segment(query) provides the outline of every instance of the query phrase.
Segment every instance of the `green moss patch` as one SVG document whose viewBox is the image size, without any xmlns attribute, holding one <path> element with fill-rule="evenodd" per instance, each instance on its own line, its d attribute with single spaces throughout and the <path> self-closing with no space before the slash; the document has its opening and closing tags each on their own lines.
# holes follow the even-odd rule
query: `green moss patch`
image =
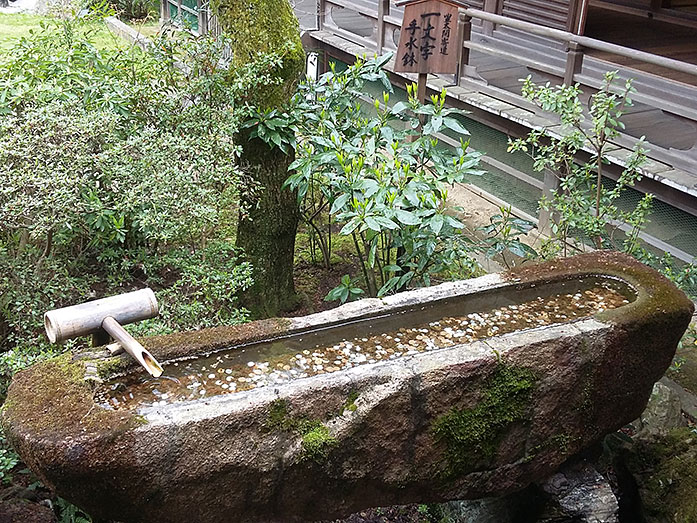
<svg viewBox="0 0 697 523">
<path fill-rule="evenodd" d="M 523 464 L 529 462 L 536 458 L 539 453 L 551 450 L 558 451 L 563 455 L 571 455 L 571 450 L 573 445 L 581 440 L 581 438 L 577 436 L 573 436 L 565 433 L 557 434 L 545 440 L 541 443 L 528 450 L 522 460 Z"/>
<path fill-rule="evenodd" d="M 347 410 L 354 413 L 357 409 L 355 402 L 358 399 L 359 395 L 358 391 L 355 390 L 350 392 L 344 405 L 342 410 Z"/>
<path fill-rule="evenodd" d="M 106 380 L 115 375 L 124 372 L 133 366 L 133 360 L 129 357 L 114 356 L 106 359 L 96 361 L 97 373 L 100 379 Z"/>
<path fill-rule="evenodd" d="M 278 399 L 271 403 L 264 428 L 267 431 L 278 430 L 291 431 L 297 428 L 297 420 L 288 414 L 288 404 L 286 400 Z"/>
<path fill-rule="evenodd" d="M 334 437 L 330 435 L 329 429 L 325 425 L 321 424 L 302 435 L 303 458 L 318 462 L 323 461 L 327 456 L 331 448 L 335 446 L 338 442 Z"/>
<path fill-rule="evenodd" d="M 530 397 L 536 382 L 536 378 L 532 371 L 500 363 L 483 388 L 483 398 L 476 407 L 465 409 L 452 409 L 434 422 L 432 429 L 435 440 L 446 445 L 444 475 L 449 478 L 460 475 L 487 465 L 494 459 L 501 440 L 511 424 L 528 419 L 530 403 Z"/>
<path fill-rule="evenodd" d="M 52 437 L 81 436 L 91 433 L 107 434 L 124 431 L 142 424 L 142 420 L 129 413 L 110 411 L 97 406 L 93 399 L 93 388 L 84 380 L 85 364 L 81 361 L 72 361 L 71 354 L 67 353 L 58 357 L 37 364 L 16 374 L 9 389 L 2 416 L 3 426 L 10 432 L 30 432 L 35 437 Z"/>
<path fill-rule="evenodd" d="M 651 441 L 637 441 L 626 457 L 628 467 L 637 481 L 642 501 L 643 509 L 647 521 L 661 521 L 692 522 L 697 521 L 697 432 L 690 428 L 678 428 L 664 436 Z"/>
<path fill-rule="evenodd" d="M 320 421 L 301 417 L 291 416 L 288 411 L 288 404 L 286 400 L 280 399 L 271 403 L 264 428 L 265 431 L 278 430 L 293 432 L 302 438 L 302 451 L 301 460 L 308 459 L 317 462 L 323 461 L 327 456 L 329 452 L 338 442 L 330 433 L 328 427 Z"/>
</svg>

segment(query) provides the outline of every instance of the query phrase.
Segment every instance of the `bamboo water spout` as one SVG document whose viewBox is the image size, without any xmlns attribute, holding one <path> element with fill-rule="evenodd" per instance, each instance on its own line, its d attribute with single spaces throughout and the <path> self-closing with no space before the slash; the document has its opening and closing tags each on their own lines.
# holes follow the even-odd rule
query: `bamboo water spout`
<svg viewBox="0 0 697 523">
<path fill-rule="evenodd" d="M 159 377 L 163 371 L 162 367 L 150 353 L 122 327 L 122 325 L 158 316 L 159 310 L 156 298 L 152 289 L 145 289 L 46 312 L 44 316 L 44 325 L 50 343 L 59 343 L 78 336 L 91 335 L 97 336 L 106 333 L 115 339 L 119 345 L 154 377 Z"/>
</svg>

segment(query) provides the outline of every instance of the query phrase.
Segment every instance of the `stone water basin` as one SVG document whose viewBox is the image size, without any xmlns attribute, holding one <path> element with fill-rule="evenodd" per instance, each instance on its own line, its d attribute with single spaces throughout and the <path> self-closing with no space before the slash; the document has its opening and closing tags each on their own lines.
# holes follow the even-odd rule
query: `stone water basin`
<svg viewBox="0 0 697 523">
<path fill-rule="evenodd" d="M 124 357 L 110 358 L 105 351 L 85 352 L 36 365 L 14 377 L 1 418 L 7 434 L 31 469 L 60 494 L 100 518 L 127 521 L 295 521 L 335 518 L 371 506 L 483 497 L 512 492 L 553 473 L 564 460 L 640 415 L 655 381 L 663 374 L 691 317 L 693 304 L 666 279 L 625 255 L 599 252 L 500 274 L 351 303 L 330 311 L 301 318 L 270 320 L 144 340 L 145 346 L 165 364 L 166 379 L 148 380 Z"/>
</svg>

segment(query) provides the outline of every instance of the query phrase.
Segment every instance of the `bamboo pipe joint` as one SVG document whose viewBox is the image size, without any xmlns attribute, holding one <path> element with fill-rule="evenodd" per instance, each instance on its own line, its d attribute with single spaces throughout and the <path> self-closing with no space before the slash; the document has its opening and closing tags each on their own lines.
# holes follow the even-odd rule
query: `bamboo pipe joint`
<svg viewBox="0 0 697 523">
<path fill-rule="evenodd" d="M 156 298 L 152 289 L 145 289 L 46 312 L 44 316 L 44 325 L 50 343 L 59 343 L 80 336 L 108 333 L 113 339 L 154 377 L 159 377 L 163 371 L 161 366 L 149 352 L 122 327 L 123 325 L 155 317 L 160 313 Z"/>
</svg>

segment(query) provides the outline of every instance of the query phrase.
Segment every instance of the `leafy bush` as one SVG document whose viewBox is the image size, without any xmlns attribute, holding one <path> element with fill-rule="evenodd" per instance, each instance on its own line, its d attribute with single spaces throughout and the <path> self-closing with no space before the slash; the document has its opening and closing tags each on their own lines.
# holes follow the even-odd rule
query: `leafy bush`
<svg viewBox="0 0 697 523">
<path fill-rule="evenodd" d="M 12 447 L 8 443 L 3 432 L 0 429 L 0 482 L 6 483 L 11 481 L 10 473 L 19 462 L 19 457 Z"/>
<path fill-rule="evenodd" d="M 76 506 L 67 501 L 59 497 L 55 501 L 55 509 L 58 514 L 58 523 L 92 523 L 92 518 L 87 514 Z"/>
<path fill-rule="evenodd" d="M 608 73 L 600 91 L 590 97 L 588 105 L 589 121 L 584 115 L 583 106 L 579 98 L 580 90 L 578 86 L 535 86 L 528 77 L 523 84 L 523 95 L 543 109 L 554 112 L 559 116 L 564 127 L 563 138 L 544 141 L 545 131 L 533 131 L 527 137 L 511 142 L 510 150 L 529 150 L 534 160 L 534 168 L 539 171 L 549 170 L 559 178 L 559 187 L 550 198 L 543 198 L 541 206 L 557 216 L 551 227 L 554 238 L 547 248 L 567 253 L 570 236 L 580 234 L 590 240 L 595 248 L 613 248 L 631 252 L 638 248 L 638 233 L 645 225 L 651 206 L 652 195 L 647 193 L 632 212 L 624 212 L 616 204 L 625 188 L 633 186 L 641 177 L 640 167 L 645 162 L 646 154 L 642 139 L 637 143 L 615 187 L 610 191 L 602 185 L 603 168 L 608 161 L 605 156 L 612 139 L 617 137 L 622 126 L 620 119 L 626 106 L 631 105 L 632 82 L 626 82 L 623 91 L 618 94 L 612 91 L 616 73 Z M 594 156 L 588 163 L 576 163 L 575 156 L 586 144 L 594 150 Z M 620 223 L 629 223 L 634 227 L 620 242 L 617 233 Z"/>
<path fill-rule="evenodd" d="M 133 330 L 142 334 L 245 321 L 248 313 L 238 307 L 236 293 L 251 285 L 250 267 L 232 246 L 241 192 L 259 190 L 238 170 L 239 145 L 235 142 L 241 122 L 248 113 L 246 96 L 258 86 L 275 82 L 270 73 L 280 60 L 277 55 L 260 55 L 255 64 L 233 68 L 225 37 L 195 39 L 184 33 L 162 36 L 145 52 L 137 46 L 100 50 L 91 43 L 94 16 L 46 24 L 40 32 L 22 41 L 0 61 L 0 240 L 0 346 L 10 350 L 0 357 L 0 372 L 7 377 L 25 365 L 56 352 L 44 341 L 41 315 L 48 309 L 149 285 L 154 287 L 162 304 L 162 317 Z"/>
<path fill-rule="evenodd" d="M 297 158 L 290 168 L 295 170 L 288 179 L 287 186 L 298 191 L 305 220 L 315 233 L 328 265 L 331 241 L 317 222 L 326 214 L 340 227 L 339 235 L 351 236 L 369 296 L 379 296 L 413 285 L 429 285 L 433 275 L 463 268 L 460 260 L 470 258 L 467 254 L 468 239 L 461 234 L 463 224 L 450 214 L 447 202 L 448 186 L 482 172 L 477 169 L 479 153 L 467 151 L 468 142 L 462 141 L 455 151 L 442 147 L 436 135 L 447 128 L 466 136 L 466 131 L 455 117 L 459 111 L 445 107 L 445 93 L 432 97 L 431 104 L 423 105 L 415 97 L 415 86 L 410 86 L 410 101 L 397 103 L 390 107 L 389 93 L 385 92 L 381 102 L 376 100 L 370 113 L 361 107 L 359 100 L 366 82 L 381 82 L 389 92 L 392 88 L 383 68 L 390 55 L 367 61 L 359 61 L 344 72 L 330 71 L 316 82 L 308 81 L 301 85 L 288 115 L 265 114 L 257 120 L 257 135 L 281 147 L 286 143 L 295 146 Z M 344 300 L 357 293 L 350 291 L 353 286 L 343 283 L 328 296 Z M 300 138 L 297 143 L 280 131 L 296 128 Z M 419 126 L 419 117 L 427 123 Z M 285 121 L 294 125 L 281 125 Z"/>
<path fill-rule="evenodd" d="M 559 178 L 558 190 L 541 200 L 541 207 L 547 210 L 553 218 L 551 225 L 551 238 L 543 244 L 542 254 L 547 257 L 570 254 L 590 247 L 623 251 L 656 268 L 685 289 L 697 285 L 697 266 L 688 263 L 678 268 L 669 254 L 659 257 L 648 251 L 641 243 L 639 235 L 647 223 L 652 206 L 653 195 L 647 193 L 632 210 L 625 211 L 617 204 L 623 192 L 641 179 L 641 167 L 646 159 L 643 138 L 636 143 L 615 185 L 611 189 L 603 185 L 603 171 L 608 162 L 606 155 L 613 139 L 617 138 L 624 127 L 621 121 L 625 108 L 632 105 L 631 95 L 634 91 L 630 79 L 622 85 L 616 85 L 617 72 L 606 73 L 601 89 L 590 97 L 585 109 L 579 98 L 581 92 L 578 85 L 566 86 L 535 85 L 528 77 L 524 82 L 522 94 L 543 109 L 558 114 L 564 128 L 561 138 L 549 138 L 544 131 L 531 131 L 527 137 L 510 142 L 509 150 L 527 152 L 533 157 L 535 170 L 551 172 Z M 593 154 L 589 162 L 580 163 L 575 160 L 577 153 L 584 147 L 592 148 Z M 624 231 L 620 230 L 623 225 L 630 226 Z"/>
<path fill-rule="evenodd" d="M 158 4 L 153 0 L 111 0 L 111 4 L 114 10 L 123 18 L 130 20 L 141 20 L 146 18 L 156 10 Z"/>
</svg>

